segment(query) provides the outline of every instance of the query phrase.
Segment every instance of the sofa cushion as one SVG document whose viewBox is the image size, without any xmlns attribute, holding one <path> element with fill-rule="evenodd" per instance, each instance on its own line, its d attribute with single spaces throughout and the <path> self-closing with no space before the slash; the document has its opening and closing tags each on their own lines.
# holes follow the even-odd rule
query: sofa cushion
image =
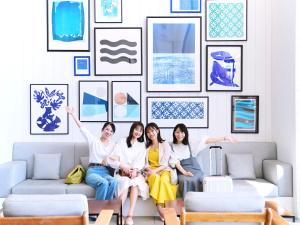
<svg viewBox="0 0 300 225">
<path fill-rule="evenodd" d="M 254 169 L 253 159 L 253 155 L 251 154 L 226 154 L 227 161 L 228 167 L 228 172 L 232 179 L 256 179 Z"/>
<path fill-rule="evenodd" d="M 6 198 L 3 204 L 3 212 L 4 216 L 8 217 L 25 216 L 79 216 L 83 215 L 83 212 L 87 210 L 87 200 L 86 196 L 82 195 L 77 195 L 72 195 L 11 195 Z"/>
<path fill-rule="evenodd" d="M 233 192 L 259 193 L 261 195 L 265 197 L 278 197 L 278 187 L 275 185 L 263 179 L 258 179 L 254 180 L 233 180 Z"/>
<path fill-rule="evenodd" d="M 85 169 L 87 170 L 89 162 L 89 157 L 87 156 L 82 156 L 84 157 L 80 157 L 80 163 L 84 168 Z"/>
<path fill-rule="evenodd" d="M 89 198 L 94 198 L 95 196 L 95 189 L 88 185 L 84 183 L 79 183 L 81 184 L 75 184 L 67 185 L 66 189 L 66 193 L 69 194 L 83 194 L 87 196 Z"/>
<path fill-rule="evenodd" d="M 36 180 L 28 179 L 18 184 L 12 188 L 12 193 L 15 194 L 65 194 L 67 186 L 68 185 L 64 184 L 64 179 L 54 180 Z"/>
<path fill-rule="evenodd" d="M 61 155 L 62 154 L 59 153 L 55 154 L 35 154 L 34 157 L 34 167 L 33 178 L 31 179 L 59 179 L 60 163 L 61 159 Z"/>
</svg>

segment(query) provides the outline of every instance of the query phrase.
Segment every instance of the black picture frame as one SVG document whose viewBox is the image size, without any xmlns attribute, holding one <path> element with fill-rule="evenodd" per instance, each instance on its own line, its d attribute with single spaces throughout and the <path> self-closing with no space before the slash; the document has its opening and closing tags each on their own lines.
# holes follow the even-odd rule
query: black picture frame
<svg viewBox="0 0 300 225">
<path fill-rule="evenodd" d="M 189 17 L 182 16 L 180 17 L 146 17 L 147 29 L 146 33 L 147 38 L 146 43 L 147 49 L 146 72 L 147 70 L 146 83 L 146 92 L 201 92 L 202 81 L 202 55 L 201 51 L 202 45 L 202 18 L 199 16 Z M 166 38 L 161 38 L 162 36 Z M 181 42 L 178 41 L 179 38 Z"/>
<path fill-rule="evenodd" d="M 118 3 L 114 5 L 117 5 L 117 16 L 113 16 L 112 14 L 114 13 L 116 9 L 111 8 L 108 10 L 112 13 L 110 15 L 106 17 L 103 12 L 99 12 L 101 8 L 104 10 L 104 6 L 101 5 L 101 0 L 94 0 L 94 22 L 97 23 L 122 23 L 123 17 L 123 10 L 122 1 L 124 0 L 113 0 L 117 2 Z M 111 7 L 113 7 L 112 4 Z"/>
<path fill-rule="evenodd" d="M 78 80 L 79 85 L 78 94 L 79 94 L 78 98 L 79 102 L 79 120 L 82 122 L 104 122 L 108 121 L 109 117 L 109 85 L 107 80 Z"/>
<path fill-rule="evenodd" d="M 65 135 L 69 134 L 69 118 L 68 114 L 65 110 L 65 108 L 69 103 L 69 84 L 30 84 L 30 135 Z"/>
<path fill-rule="evenodd" d="M 90 52 L 90 0 L 78 0 L 72 3 L 61 0 L 46 0 L 47 8 L 47 48 L 47 52 Z M 74 18 L 74 14 L 80 18 L 84 17 L 84 20 L 80 19 L 76 20 L 80 24 L 71 24 Z M 63 23 L 65 27 L 68 25 L 73 28 L 73 30 L 69 29 L 62 33 L 63 28 L 58 26 L 61 26 Z M 70 4 L 69 9 L 65 4 Z M 80 4 L 75 7 L 74 5 L 75 3 Z M 59 7 L 60 2 L 63 6 Z M 82 31 L 81 27 L 85 27 Z M 65 15 L 62 17 L 59 15 Z M 53 19 L 54 20 L 54 26 L 53 23 Z M 55 6 L 55 9 L 52 8 Z"/>
<path fill-rule="evenodd" d="M 259 133 L 259 96 L 255 95 L 252 96 L 240 95 L 238 96 L 232 96 L 231 101 L 231 133 Z"/>
<path fill-rule="evenodd" d="M 146 123 L 153 122 L 157 123 L 160 128 L 174 128 L 176 124 L 180 123 L 184 123 L 187 127 L 192 128 L 209 128 L 209 96 L 197 96 L 199 97 L 191 96 L 182 96 L 178 97 L 168 96 L 154 96 L 152 97 L 146 97 L 146 111 L 147 115 L 146 119 Z"/>
<path fill-rule="evenodd" d="M 247 41 L 248 31 L 248 1 L 246 0 L 226 0 L 226 4 L 225 2 L 221 0 L 206 0 L 205 3 L 205 10 L 206 14 L 205 19 L 205 40 L 208 41 Z M 238 8 L 232 10 L 230 9 L 231 8 L 227 9 L 222 8 L 222 9 L 216 7 L 212 7 L 215 9 L 215 15 L 210 16 L 210 9 L 209 11 L 210 4 L 225 4 L 229 7 L 230 2 L 231 3 L 238 4 L 238 3 L 242 3 L 245 8 L 243 11 L 244 14 L 241 15 L 238 12 Z M 237 16 L 234 23 L 239 24 L 235 21 L 242 18 L 243 18 L 243 20 L 240 24 L 242 23 L 244 25 L 241 32 L 237 33 L 238 35 L 242 35 L 240 34 L 243 33 L 245 34 L 240 37 L 235 37 L 232 33 L 233 30 L 232 25 L 233 27 L 232 22 L 229 18 L 233 19 L 233 16 Z M 216 32 L 220 32 L 220 28 L 219 28 L 215 25 L 219 25 L 224 28 L 231 28 L 227 31 L 231 32 L 227 35 L 229 37 L 212 37 L 208 34 L 210 33 L 215 36 L 217 36 Z M 210 28 L 210 18 L 213 18 L 218 20 L 217 22 L 213 21 L 211 27 L 217 31 L 211 31 Z M 233 13 L 229 16 L 227 18 L 225 14 L 224 16 L 224 12 L 231 12 Z M 232 23 L 229 24 L 224 24 L 229 21 L 230 22 Z M 222 35 L 226 34 L 226 32 L 222 32 Z M 240 16 L 238 19 L 239 14 Z M 236 30 L 238 29 L 233 29 Z"/>
<path fill-rule="evenodd" d="M 142 104 L 141 81 L 111 81 L 111 106 L 112 122 L 125 123 L 133 122 L 142 121 L 141 108 Z"/>
<path fill-rule="evenodd" d="M 103 28 L 94 28 L 94 66 L 95 76 L 141 76 L 143 72 L 143 65 L 142 34 L 142 27 L 109 27 Z"/>
<path fill-rule="evenodd" d="M 243 91 L 243 45 L 207 45 L 206 48 L 206 92 L 239 92 Z"/>
</svg>

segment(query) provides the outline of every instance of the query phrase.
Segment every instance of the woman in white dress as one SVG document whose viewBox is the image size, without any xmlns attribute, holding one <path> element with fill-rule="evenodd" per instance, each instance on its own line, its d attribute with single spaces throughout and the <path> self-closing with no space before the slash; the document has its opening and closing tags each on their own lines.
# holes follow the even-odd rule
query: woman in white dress
<svg viewBox="0 0 300 225">
<path fill-rule="evenodd" d="M 130 205 L 129 209 L 125 223 L 128 225 L 133 225 L 133 214 L 136 202 L 138 196 L 141 196 L 143 200 L 147 199 L 149 196 L 149 188 L 141 172 L 145 165 L 146 152 L 146 148 L 144 142 L 144 125 L 140 122 L 134 122 L 130 129 L 129 136 L 120 140 L 118 144 L 115 147 L 110 159 L 114 161 L 112 164 L 118 165 L 119 171 L 115 178 L 118 180 L 118 195 L 121 200 L 123 205 L 128 195 L 128 190 L 130 193 Z"/>
</svg>

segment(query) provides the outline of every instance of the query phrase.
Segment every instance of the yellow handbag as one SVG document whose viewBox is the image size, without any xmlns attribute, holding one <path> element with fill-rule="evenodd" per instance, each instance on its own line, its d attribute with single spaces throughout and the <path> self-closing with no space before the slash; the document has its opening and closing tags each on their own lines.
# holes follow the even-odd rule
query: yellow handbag
<svg viewBox="0 0 300 225">
<path fill-rule="evenodd" d="M 85 170 L 82 165 L 77 165 L 67 176 L 65 180 L 65 183 L 68 184 L 77 184 L 81 183 L 85 176 Z"/>
</svg>

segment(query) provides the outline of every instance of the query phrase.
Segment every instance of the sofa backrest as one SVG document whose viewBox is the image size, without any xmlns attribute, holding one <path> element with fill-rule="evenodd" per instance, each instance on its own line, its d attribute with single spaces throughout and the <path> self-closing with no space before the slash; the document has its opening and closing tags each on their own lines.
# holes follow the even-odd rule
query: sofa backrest
<svg viewBox="0 0 300 225">
<path fill-rule="evenodd" d="M 88 156 L 88 145 L 84 143 L 62 142 L 18 142 L 14 143 L 12 156 L 12 160 L 17 160 L 26 161 L 26 175 L 27 179 L 31 179 L 33 177 L 34 157 L 34 153 L 43 153 L 47 154 L 52 153 L 61 153 L 60 176 L 60 178 L 65 178 L 68 173 L 74 168 L 74 166 L 80 163 L 80 156 Z M 44 165 L 47 166 L 52 166 L 50 165 Z"/>
<path fill-rule="evenodd" d="M 219 143 L 215 145 L 222 146 L 223 162 L 223 175 L 229 174 L 228 173 L 226 157 L 226 154 L 231 153 L 241 154 L 245 153 L 249 153 L 253 155 L 254 165 L 255 174 L 257 178 L 263 178 L 262 165 L 262 161 L 266 159 L 270 159 L 275 160 L 277 159 L 277 148 L 275 142 L 240 142 L 232 144 L 233 143 Z M 209 175 L 210 162 L 209 155 L 209 147 L 199 153 L 197 157 L 204 171 L 205 175 Z M 215 163 L 214 161 L 211 163 Z"/>
</svg>

